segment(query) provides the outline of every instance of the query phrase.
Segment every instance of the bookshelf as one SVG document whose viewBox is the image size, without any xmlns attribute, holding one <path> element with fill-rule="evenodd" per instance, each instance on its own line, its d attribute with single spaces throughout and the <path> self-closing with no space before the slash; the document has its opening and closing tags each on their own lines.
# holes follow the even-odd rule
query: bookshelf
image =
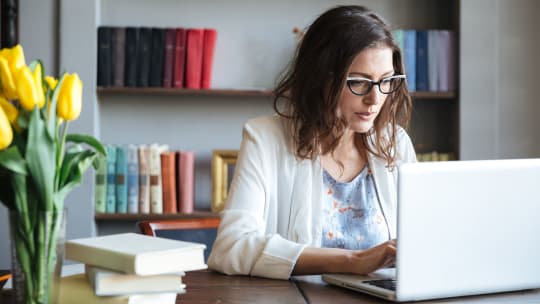
<svg viewBox="0 0 540 304">
<path fill-rule="evenodd" d="M 117 0 L 102 2 L 97 14 L 100 18 L 97 26 L 198 27 L 218 28 L 218 39 L 214 61 L 213 86 L 220 89 L 199 90 L 154 88 L 95 87 L 102 140 L 107 143 L 128 144 L 147 144 L 153 142 L 169 144 L 172 149 L 183 148 L 196 151 L 195 208 L 201 210 L 209 209 L 211 183 L 210 168 L 210 154 L 213 149 L 236 149 L 240 146 L 242 125 L 249 119 L 256 116 L 273 114 L 271 88 L 294 52 L 295 44 L 292 28 L 296 26 L 301 28 L 309 23 L 319 14 L 336 3 L 330 0 L 315 3 L 278 0 L 263 4 L 266 13 L 260 15 L 260 5 L 253 5 L 249 0 L 239 0 L 232 3 L 216 3 L 210 7 L 200 3 L 188 1 L 159 1 L 159 7 L 144 1 Z M 409 132 L 418 153 L 449 152 L 459 159 L 459 119 L 460 95 L 458 83 L 456 92 L 413 92 L 413 113 Z M 396 2 L 392 0 L 360 0 L 349 3 L 365 5 L 380 13 L 397 28 L 425 30 L 442 29 L 455 31 L 459 35 L 459 0 L 440 1 L 422 0 L 408 0 Z M 95 218 L 98 228 L 150 218 L 180 218 L 193 215 L 120 215 L 96 214 Z M 211 213 L 203 212 L 195 216 L 216 216 Z M 150 15 L 146 13 L 151 10 L 156 12 Z M 459 67 L 459 52 L 456 63 Z"/>
<path fill-rule="evenodd" d="M 192 213 L 186 214 L 187 213 L 167 214 L 120 214 L 100 213 L 96 213 L 94 218 L 97 222 L 118 221 L 128 222 L 132 221 L 155 220 L 163 220 L 186 219 L 209 218 L 219 218 L 219 214 L 212 212 L 208 210 L 197 210 Z"/>
</svg>

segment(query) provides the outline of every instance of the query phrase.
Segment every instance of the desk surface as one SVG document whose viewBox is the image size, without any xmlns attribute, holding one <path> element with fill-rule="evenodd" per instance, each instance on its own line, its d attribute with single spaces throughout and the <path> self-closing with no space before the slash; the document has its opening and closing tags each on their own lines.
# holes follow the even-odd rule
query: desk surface
<svg viewBox="0 0 540 304">
<path fill-rule="evenodd" d="M 321 280 L 321 276 L 298 276 L 288 281 L 276 280 L 239 276 L 227 276 L 210 271 L 200 271 L 196 272 L 188 272 L 184 280 L 188 293 L 178 296 L 177 303 L 316 303 L 330 303 L 334 304 L 345 303 L 392 303 L 387 301 L 345 289 L 329 285 Z M 540 289 L 526 291 L 457 298 L 418 302 L 423 304 L 444 303 L 540 303 Z"/>
<path fill-rule="evenodd" d="M 290 280 L 275 280 L 242 276 L 228 276 L 210 271 L 196 271 L 185 274 L 184 281 L 187 286 L 187 293 L 178 296 L 176 304 L 229 303 L 256 303 L 260 304 L 289 303 L 330 303 L 334 304 L 347 303 L 392 303 L 387 301 L 345 289 L 329 285 L 321 280 L 321 276 L 298 276 Z M 423 304 L 442 303 L 493 303 L 497 304 L 508 303 L 540 303 L 540 289 L 506 293 L 418 302 Z M 9 294 L 3 297 L 0 293 L 0 303 L 9 303 Z"/>
</svg>

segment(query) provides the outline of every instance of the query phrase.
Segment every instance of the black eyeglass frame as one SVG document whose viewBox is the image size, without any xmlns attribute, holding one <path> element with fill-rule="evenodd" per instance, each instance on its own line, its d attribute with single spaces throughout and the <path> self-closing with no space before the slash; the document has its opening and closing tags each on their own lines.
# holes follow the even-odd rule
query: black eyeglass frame
<svg viewBox="0 0 540 304">
<path fill-rule="evenodd" d="M 379 89 L 379 91 L 383 94 L 390 94 L 396 91 L 403 83 L 406 78 L 406 75 L 395 75 L 388 77 L 384 78 L 377 82 L 367 78 L 362 77 L 350 76 L 346 78 L 346 82 L 349 89 L 354 95 L 361 96 L 367 95 L 372 90 L 373 86 L 377 85 Z M 352 81 L 366 81 L 370 83 L 369 87 L 368 88 L 365 93 L 360 93 L 356 92 L 352 89 L 351 84 Z M 381 88 L 381 83 L 392 79 L 399 79 L 401 80 L 397 86 L 392 90 L 387 92 L 384 92 Z"/>
</svg>

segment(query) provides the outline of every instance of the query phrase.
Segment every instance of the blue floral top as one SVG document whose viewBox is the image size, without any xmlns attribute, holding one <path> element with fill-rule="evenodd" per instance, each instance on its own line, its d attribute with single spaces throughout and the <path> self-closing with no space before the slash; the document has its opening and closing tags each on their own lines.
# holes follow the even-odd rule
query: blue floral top
<svg viewBox="0 0 540 304">
<path fill-rule="evenodd" d="M 323 178 L 326 196 L 322 210 L 323 214 L 322 247 L 342 248 L 354 250 L 367 249 L 389 240 L 389 233 L 387 224 L 381 211 L 372 174 L 367 165 L 353 180 L 347 183 L 338 182 L 327 172 L 323 169 Z"/>
</svg>

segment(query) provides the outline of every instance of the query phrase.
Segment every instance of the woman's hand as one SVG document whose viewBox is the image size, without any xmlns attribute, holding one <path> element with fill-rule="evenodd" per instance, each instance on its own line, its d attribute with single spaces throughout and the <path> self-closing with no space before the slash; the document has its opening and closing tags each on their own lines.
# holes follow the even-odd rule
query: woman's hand
<svg viewBox="0 0 540 304">
<path fill-rule="evenodd" d="M 397 247 L 396 240 L 393 239 L 372 248 L 365 250 L 352 251 L 351 259 L 350 272 L 360 274 L 367 274 L 373 272 L 378 269 L 391 266 L 395 264 Z"/>
<path fill-rule="evenodd" d="M 317 274 L 326 273 L 343 273 L 366 274 L 370 273 L 380 268 L 391 266 L 395 263 L 396 253 L 396 241 L 395 239 L 366 250 L 348 250 L 336 248 L 319 248 L 307 247 L 303 250 L 298 259 L 293 270 L 293 275 Z"/>
</svg>

